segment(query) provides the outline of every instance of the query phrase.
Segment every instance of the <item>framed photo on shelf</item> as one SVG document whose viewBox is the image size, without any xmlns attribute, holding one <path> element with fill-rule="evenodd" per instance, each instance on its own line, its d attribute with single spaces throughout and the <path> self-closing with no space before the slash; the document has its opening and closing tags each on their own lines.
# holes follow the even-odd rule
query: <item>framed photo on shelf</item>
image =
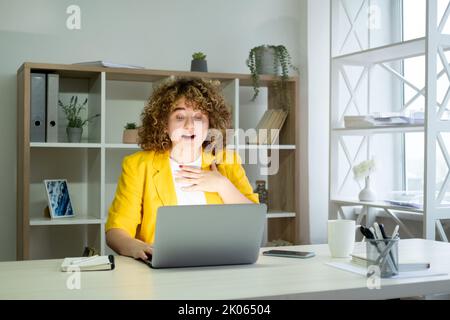
<svg viewBox="0 0 450 320">
<path fill-rule="evenodd" d="M 56 179 L 52 180 L 44 180 L 48 202 L 49 212 L 51 218 L 61 218 L 72 217 L 74 216 L 74 212 L 71 204 L 68 187 L 66 179 Z"/>
</svg>

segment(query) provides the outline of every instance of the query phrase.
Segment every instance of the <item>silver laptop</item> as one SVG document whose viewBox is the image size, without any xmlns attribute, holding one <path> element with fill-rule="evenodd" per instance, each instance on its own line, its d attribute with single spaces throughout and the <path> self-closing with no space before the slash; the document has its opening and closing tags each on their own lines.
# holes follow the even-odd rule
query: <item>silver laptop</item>
<svg viewBox="0 0 450 320">
<path fill-rule="evenodd" d="M 266 213 L 266 204 L 230 204 L 228 205 L 199 205 L 163 206 L 158 209 L 153 254 L 149 259 L 148 264 L 154 268 L 225 265 L 238 264 L 254 264 L 258 258 L 265 225 Z"/>
</svg>

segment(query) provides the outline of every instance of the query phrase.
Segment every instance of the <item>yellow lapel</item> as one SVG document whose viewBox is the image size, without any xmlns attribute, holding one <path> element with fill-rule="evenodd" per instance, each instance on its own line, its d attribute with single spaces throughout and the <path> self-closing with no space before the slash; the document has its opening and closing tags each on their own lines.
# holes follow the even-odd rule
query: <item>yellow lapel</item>
<svg viewBox="0 0 450 320">
<path fill-rule="evenodd" d="M 202 149 L 202 170 L 210 171 L 211 169 L 210 167 L 212 162 L 213 162 L 216 158 L 212 153 L 203 151 Z M 205 192 L 205 196 L 207 204 L 223 204 L 223 201 L 219 194 L 215 192 Z M 220 167 L 219 172 L 220 170 L 223 175 L 224 171 L 223 173 Z"/>
<path fill-rule="evenodd" d="M 153 182 L 156 188 L 158 195 L 162 202 L 164 206 L 173 205 L 177 205 L 177 199 L 174 185 L 172 175 L 169 159 L 170 151 L 166 151 L 162 153 L 156 151 L 153 161 L 153 166 L 155 170 L 153 177 Z"/>
</svg>

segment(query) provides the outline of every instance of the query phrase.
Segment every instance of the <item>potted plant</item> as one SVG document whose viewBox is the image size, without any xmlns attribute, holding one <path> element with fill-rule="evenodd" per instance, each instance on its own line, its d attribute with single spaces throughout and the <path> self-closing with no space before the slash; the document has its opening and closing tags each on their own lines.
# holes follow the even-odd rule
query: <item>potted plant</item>
<svg viewBox="0 0 450 320">
<path fill-rule="evenodd" d="M 206 55 L 203 53 L 201 52 L 197 52 L 192 55 L 191 67 L 191 71 L 203 72 L 207 72 L 207 66 Z"/>
<path fill-rule="evenodd" d="M 375 161 L 376 160 L 373 159 L 364 161 L 353 167 L 354 178 L 357 180 L 365 179 L 365 186 L 359 194 L 359 201 L 376 201 L 376 194 L 370 187 L 370 176 L 375 170 Z"/>
<path fill-rule="evenodd" d="M 101 114 L 96 114 L 91 117 L 83 119 L 81 115 L 81 111 L 86 109 L 88 99 L 86 98 L 83 103 L 78 103 L 78 96 L 72 96 L 69 104 L 63 104 L 61 100 L 58 100 L 58 105 L 62 108 L 65 113 L 66 117 L 68 121 L 66 131 L 68 137 L 68 141 L 77 143 L 81 141 L 82 131 L 83 133 L 83 128 L 88 122 L 97 117 Z"/>
<path fill-rule="evenodd" d="M 138 142 L 138 128 L 135 122 L 130 122 L 125 125 L 125 129 L 123 132 L 123 143 L 126 144 L 137 144 Z"/>
<path fill-rule="evenodd" d="M 254 92 L 252 100 L 253 102 L 259 94 L 259 75 L 266 74 L 280 76 L 280 83 L 275 87 L 283 89 L 285 86 L 285 81 L 289 75 L 289 67 L 297 72 L 300 70 L 291 63 L 291 58 L 285 46 L 281 45 L 261 45 L 251 49 L 246 63 L 250 70 L 253 84 Z"/>
</svg>

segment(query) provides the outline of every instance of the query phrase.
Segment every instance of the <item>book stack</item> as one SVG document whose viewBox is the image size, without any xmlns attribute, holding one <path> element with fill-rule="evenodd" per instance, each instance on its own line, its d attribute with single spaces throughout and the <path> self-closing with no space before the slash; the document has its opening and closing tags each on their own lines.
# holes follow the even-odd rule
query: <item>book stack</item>
<svg viewBox="0 0 450 320">
<path fill-rule="evenodd" d="M 277 140 L 280 132 L 283 126 L 288 114 L 288 112 L 284 110 L 280 109 L 270 109 L 266 111 L 256 127 L 256 131 L 258 136 L 257 144 L 274 144 Z M 260 130 L 267 130 L 263 131 L 260 134 Z"/>
<path fill-rule="evenodd" d="M 72 271 L 91 271 L 112 270 L 115 268 L 114 255 L 102 256 L 95 255 L 90 257 L 65 258 L 61 265 L 61 271 L 67 272 Z"/>
</svg>

